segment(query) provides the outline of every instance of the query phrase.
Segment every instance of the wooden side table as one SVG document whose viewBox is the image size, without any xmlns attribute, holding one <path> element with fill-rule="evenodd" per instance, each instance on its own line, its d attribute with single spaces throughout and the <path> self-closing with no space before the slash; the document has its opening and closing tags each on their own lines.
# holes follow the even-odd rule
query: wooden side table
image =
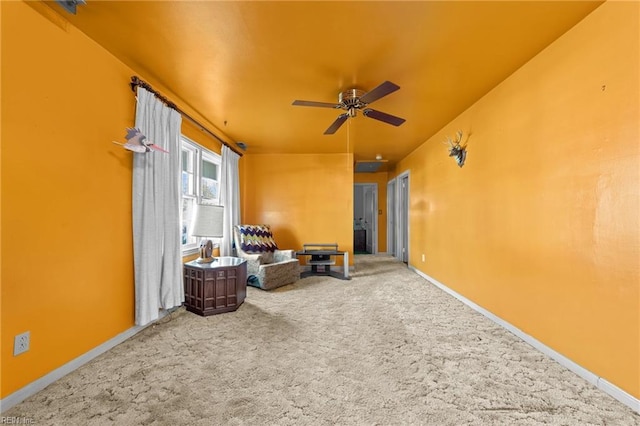
<svg viewBox="0 0 640 426">
<path fill-rule="evenodd" d="M 210 263 L 199 263 L 192 261 L 184 264 L 184 278 L 185 306 L 187 310 L 203 316 L 235 311 L 243 302 L 246 296 L 247 267 L 246 260 L 233 257 L 217 257 L 215 261 Z"/>
</svg>

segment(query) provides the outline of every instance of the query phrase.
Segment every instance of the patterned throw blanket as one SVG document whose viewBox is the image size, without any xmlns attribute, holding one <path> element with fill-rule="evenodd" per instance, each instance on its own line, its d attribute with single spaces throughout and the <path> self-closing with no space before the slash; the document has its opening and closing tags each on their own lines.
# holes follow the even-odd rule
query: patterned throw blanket
<svg viewBox="0 0 640 426">
<path fill-rule="evenodd" d="M 241 225 L 237 228 L 239 229 L 241 250 L 250 253 L 258 253 L 273 252 L 278 249 L 278 248 L 275 242 L 269 225 Z"/>
</svg>

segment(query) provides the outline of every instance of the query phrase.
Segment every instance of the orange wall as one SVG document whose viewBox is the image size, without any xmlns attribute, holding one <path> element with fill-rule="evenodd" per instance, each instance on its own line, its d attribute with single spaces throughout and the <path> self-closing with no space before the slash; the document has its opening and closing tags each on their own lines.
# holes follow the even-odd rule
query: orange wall
<svg viewBox="0 0 640 426">
<path fill-rule="evenodd" d="M 604 5 L 400 163 L 397 171 L 411 170 L 410 264 L 430 275 L 639 398 L 639 298 L 638 101 L 638 3 L 613 2 Z M 23 2 L 0 2 L 2 55 L 1 258 L 1 397 L 9 394 L 133 326 L 133 277 L 131 227 L 131 155 L 110 142 L 122 138 L 124 127 L 133 125 L 134 101 L 127 84 L 133 71 L 60 19 L 54 23 Z M 352 252 L 353 157 L 349 154 L 297 155 L 245 155 L 241 161 L 243 222 L 270 223 L 282 248 L 300 248 L 303 242 L 335 242 Z M 468 165 L 459 170 L 441 143 L 459 128 L 470 133 Z M 31 330 L 31 351 L 12 357 L 13 335 Z M 33 246 L 45 252 L 34 260 Z"/>
<path fill-rule="evenodd" d="M 349 154 L 273 154 L 257 155 L 247 154 L 242 158 L 241 179 L 241 198 L 242 222 L 254 224 L 262 223 L 271 225 L 278 247 L 285 249 L 302 249 L 303 243 L 338 243 L 340 249 L 350 251 L 350 263 L 353 264 L 353 156 Z"/>
<path fill-rule="evenodd" d="M 1 13 L 2 91 L 1 234 L 1 398 L 8 395 L 110 339 L 133 326 L 134 300 L 131 207 L 132 154 L 111 142 L 123 140 L 125 127 L 133 125 L 135 100 L 128 83 L 133 71 L 86 37 L 43 3 L 0 2 Z M 14 335 L 31 331 L 31 350 L 15 358 L 12 353 Z M 193 138 L 219 153 L 219 144 L 193 130 L 182 128 Z"/>
<path fill-rule="evenodd" d="M 131 126 L 134 109 L 131 92 L 126 86 L 132 72 L 69 25 L 57 26 L 23 2 L 2 2 L 1 38 L 2 42 L 2 294 L 2 397 L 7 395 L 133 326 L 133 273 L 131 229 L 131 155 L 111 141 L 123 139 L 125 126 Z M 14 335 L 31 331 L 31 350 L 15 358 L 12 353 Z"/>
<path fill-rule="evenodd" d="M 387 185 L 389 178 L 389 174 L 386 172 L 378 172 L 374 173 L 354 173 L 354 183 L 365 183 L 376 184 L 378 188 L 378 210 L 382 212 L 378 216 L 378 252 L 382 253 L 387 252 Z"/>
<path fill-rule="evenodd" d="M 640 89 L 639 2 L 607 2 L 398 164 L 396 171 L 410 170 L 410 264 L 524 331 L 575 362 L 635 396 L 640 398 L 640 320 L 639 147 Z M 467 164 L 459 169 L 442 144 L 448 136 L 453 137 L 459 128 L 469 135 Z"/>
</svg>

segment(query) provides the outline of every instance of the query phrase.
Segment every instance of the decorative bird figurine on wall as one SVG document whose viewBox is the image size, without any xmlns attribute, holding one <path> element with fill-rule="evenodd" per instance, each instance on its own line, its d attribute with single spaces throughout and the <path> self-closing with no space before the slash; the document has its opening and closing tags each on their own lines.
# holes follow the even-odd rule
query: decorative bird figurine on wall
<svg viewBox="0 0 640 426">
<path fill-rule="evenodd" d="M 125 136 L 127 142 L 123 144 L 118 142 L 113 141 L 113 143 L 123 146 L 126 149 L 134 152 L 143 153 L 150 152 L 152 149 L 161 152 L 168 153 L 168 151 L 156 145 L 147 139 L 145 135 L 137 128 L 127 128 L 127 132 Z"/>
</svg>

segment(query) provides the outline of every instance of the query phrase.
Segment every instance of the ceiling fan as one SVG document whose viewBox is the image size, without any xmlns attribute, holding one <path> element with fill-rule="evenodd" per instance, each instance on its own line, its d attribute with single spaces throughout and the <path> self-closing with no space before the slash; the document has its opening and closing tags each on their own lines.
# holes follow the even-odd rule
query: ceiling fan
<svg viewBox="0 0 640 426">
<path fill-rule="evenodd" d="M 341 109 L 347 112 L 340 114 L 324 133 L 325 135 L 334 134 L 349 117 L 355 117 L 358 110 L 362 110 L 364 116 L 378 120 L 395 126 L 399 126 L 406 121 L 405 119 L 366 107 L 377 100 L 401 88 L 388 80 L 367 92 L 357 89 L 350 89 L 339 94 L 338 99 L 338 103 L 332 103 L 296 100 L 291 105 L 302 106 L 320 107 Z"/>
</svg>

